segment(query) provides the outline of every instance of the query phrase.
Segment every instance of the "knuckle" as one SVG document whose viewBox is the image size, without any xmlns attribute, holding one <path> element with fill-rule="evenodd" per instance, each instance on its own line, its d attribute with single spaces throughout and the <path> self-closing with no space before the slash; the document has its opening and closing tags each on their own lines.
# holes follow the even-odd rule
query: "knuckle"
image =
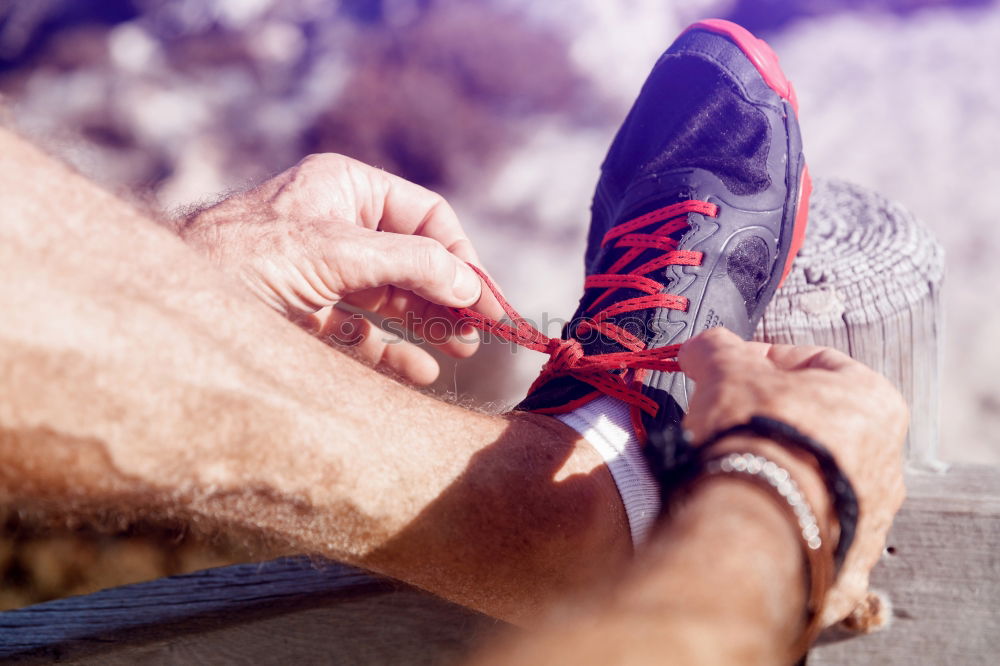
<svg viewBox="0 0 1000 666">
<path fill-rule="evenodd" d="M 443 209 L 450 208 L 450 206 L 445 198 L 436 191 L 425 188 L 428 204 L 428 210 L 433 211 L 439 209 Z"/>
<path fill-rule="evenodd" d="M 726 332 L 721 328 L 711 328 L 691 338 L 683 344 L 682 351 L 685 355 L 694 356 L 705 358 L 715 358 L 725 350 L 724 343 L 726 336 Z"/>
<path fill-rule="evenodd" d="M 416 268 L 417 273 L 426 280 L 432 280 L 438 278 L 444 278 L 449 268 L 448 254 L 440 244 L 431 239 L 420 237 L 412 237 L 414 241 Z"/>
<path fill-rule="evenodd" d="M 700 339 L 707 343 L 715 343 L 726 340 L 728 336 L 728 331 L 719 325 L 718 327 L 713 327 L 706 330 L 696 337 L 695 339 Z"/>
<path fill-rule="evenodd" d="M 828 347 L 821 347 L 817 346 L 811 348 L 822 361 L 828 366 L 844 365 L 848 367 L 853 367 L 862 365 L 840 350 Z"/>
<path fill-rule="evenodd" d="M 781 347 L 793 349 L 805 356 L 818 357 L 822 359 L 831 358 L 836 358 L 836 350 L 831 348 L 818 345 L 781 345 Z"/>
<path fill-rule="evenodd" d="M 344 158 L 343 156 L 335 153 L 313 153 L 306 156 L 299 161 L 299 166 L 313 168 L 325 168 L 340 163 Z"/>
<path fill-rule="evenodd" d="M 313 178 L 322 177 L 326 179 L 343 177 L 349 167 L 349 159 L 342 155 L 334 153 L 313 153 L 303 158 L 294 169 L 294 174 L 297 179 L 304 179 L 307 183 Z"/>
<path fill-rule="evenodd" d="M 303 158 L 293 167 L 285 172 L 279 177 L 281 186 L 274 196 L 274 204 L 277 210 L 288 216 L 307 217 L 313 216 L 319 211 L 328 210 L 341 200 L 338 193 L 342 190 L 348 174 L 349 164 L 344 156 L 331 153 L 314 153 Z"/>
</svg>

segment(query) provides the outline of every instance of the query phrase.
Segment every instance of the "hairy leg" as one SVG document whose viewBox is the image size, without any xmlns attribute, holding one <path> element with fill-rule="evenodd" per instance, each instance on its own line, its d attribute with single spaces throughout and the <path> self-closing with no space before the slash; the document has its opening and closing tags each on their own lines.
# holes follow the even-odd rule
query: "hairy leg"
<svg viewBox="0 0 1000 666">
<path fill-rule="evenodd" d="M 319 553 L 407 580 L 451 599 L 513 621 L 524 621 L 555 594 L 592 580 L 630 553 L 625 517 L 614 484 L 597 454 L 572 431 L 545 416 L 484 416 L 415 392 L 326 347 L 264 306 L 161 227 L 12 134 L 0 129 L 0 442 L 0 499 L 82 517 L 117 511 L 137 517 L 183 519 L 210 529 L 253 530 L 294 551 Z"/>
</svg>

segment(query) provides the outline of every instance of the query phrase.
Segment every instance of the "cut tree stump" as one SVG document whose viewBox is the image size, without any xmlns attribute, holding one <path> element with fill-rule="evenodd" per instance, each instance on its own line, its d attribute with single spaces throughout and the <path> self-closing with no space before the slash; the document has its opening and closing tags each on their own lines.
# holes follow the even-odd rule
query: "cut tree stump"
<svg viewBox="0 0 1000 666">
<path fill-rule="evenodd" d="M 814 189 L 805 243 L 783 287 L 776 294 L 758 327 L 756 338 L 765 342 L 830 346 L 841 350 L 887 377 L 900 390 L 910 407 L 911 421 L 907 450 L 911 467 L 937 468 L 938 408 L 941 318 L 940 291 L 944 268 L 944 251 L 922 223 L 902 207 L 869 190 L 845 182 L 818 180 Z"/>
<path fill-rule="evenodd" d="M 908 497 L 890 533 L 887 552 L 873 573 L 873 586 L 886 592 L 893 603 L 893 620 L 887 630 L 861 637 L 827 632 L 812 653 L 810 664 L 951 665 L 992 663 L 994 637 L 1000 634 L 1000 469 L 957 465 L 949 470 L 936 462 L 940 312 L 938 303 L 943 254 L 926 230 L 903 209 L 862 188 L 839 182 L 818 182 L 814 193 L 807 242 L 788 280 L 763 319 L 758 335 L 767 341 L 832 345 L 887 375 L 902 391 L 913 411 L 909 444 Z M 25 663 L 45 663 L 55 660 L 97 664 L 153 663 L 272 664 L 456 664 L 502 624 L 407 586 L 342 565 L 295 558 L 217 569 L 50 602 L 0 614 L 0 658 Z"/>
</svg>

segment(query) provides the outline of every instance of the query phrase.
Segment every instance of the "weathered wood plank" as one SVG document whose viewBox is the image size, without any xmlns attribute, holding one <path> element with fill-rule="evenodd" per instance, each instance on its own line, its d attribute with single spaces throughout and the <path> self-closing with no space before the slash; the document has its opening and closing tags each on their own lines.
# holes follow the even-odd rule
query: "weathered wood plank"
<svg viewBox="0 0 1000 666">
<path fill-rule="evenodd" d="M 231 566 L 98 592 L 0 613 L 0 658 L 26 663 L 48 663 L 54 660 L 103 664 L 132 663 L 229 663 L 448 664 L 465 655 L 484 633 L 499 625 L 496 621 L 391 580 L 336 563 L 304 558 L 285 558 L 266 563 Z"/>
<path fill-rule="evenodd" d="M 814 650 L 811 664 L 950 665 L 992 663 L 997 657 L 996 637 L 1000 634 L 1000 470 L 989 467 L 957 467 L 944 474 L 917 471 L 907 475 L 908 499 L 893 526 L 885 556 L 873 572 L 872 587 L 887 591 L 893 605 L 893 622 L 883 631 L 864 636 L 828 635 L 828 640 L 848 639 L 825 644 Z"/>
<path fill-rule="evenodd" d="M 235 663 L 455 664 L 501 624 L 412 588 L 334 563 L 315 564 L 304 558 L 290 558 L 262 564 L 228 567 L 51 602 L 0 614 L 0 658 L 27 663 L 67 660 L 76 663 Z M 894 604 L 894 622 L 886 631 L 862 637 L 826 636 L 827 643 L 814 650 L 811 664 L 982 664 L 994 653 L 993 640 L 1000 632 L 1000 470 L 962 465 L 942 474 L 914 471 L 908 475 L 909 497 L 890 535 L 890 550 L 874 572 L 873 586 L 887 591 Z"/>
</svg>

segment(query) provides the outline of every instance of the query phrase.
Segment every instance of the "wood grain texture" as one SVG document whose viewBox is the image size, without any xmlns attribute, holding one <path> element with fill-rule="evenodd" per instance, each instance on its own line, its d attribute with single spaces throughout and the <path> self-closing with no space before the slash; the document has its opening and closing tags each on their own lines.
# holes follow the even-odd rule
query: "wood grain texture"
<svg viewBox="0 0 1000 666">
<path fill-rule="evenodd" d="M 936 452 L 939 433 L 938 405 L 941 319 L 940 290 L 944 267 L 943 251 L 926 227 L 901 206 L 872 191 L 845 182 L 817 180 L 812 198 L 806 240 L 785 283 L 772 300 L 758 328 L 756 339 L 776 343 L 824 345 L 837 348 L 886 376 L 900 390 L 912 410 L 908 450 L 911 466 L 937 468 Z"/>
<path fill-rule="evenodd" d="M 262 564 L 227 567 L 50 602 L 0 614 L 0 659 L 18 663 L 47 663 L 55 660 L 87 664 L 236 664 L 248 663 L 455 664 L 504 625 L 409 587 L 343 565 L 291 558 Z M 826 635 L 809 660 L 815 664 L 963 665 L 989 663 L 1000 628 L 1000 469 L 960 465 L 943 474 L 917 471 L 908 474 L 909 497 L 891 533 L 888 552 L 874 572 L 872 585 L 887 592 L 894 604 L 893 622 L 887 630 L 867 636 Z"/>
<path fill-rule="evenodd" d="M 832 641 L 815 648 L 809 663 L 821 665 L 874 664 L 887 665 L 968 665 L 994 663 L 998 660 L 996 641 L 1000 633 L 1000 471 L 993 467 L 956 467 L 944 474 L 913 471 L 907 479 L 909 497 L 894 524 L 883 559 L 873 572 L 871 587 L 888 592 L 893 605 L 892 623 L 883 631 L 863 636 L 829 634 L 823 638 Z"/>
<path fill-rule="evenodd" d="M 448 664 L 458 660 L 501 623 L 405 585 L 332 562 L 302 558 L 285 558 L 265 563 L 230 566 L 58 600 L 0 614 L 0 659 L 28 663 L 60 661 L 107 664 L 146 663 L 229 663 Z"/>
</svg>

